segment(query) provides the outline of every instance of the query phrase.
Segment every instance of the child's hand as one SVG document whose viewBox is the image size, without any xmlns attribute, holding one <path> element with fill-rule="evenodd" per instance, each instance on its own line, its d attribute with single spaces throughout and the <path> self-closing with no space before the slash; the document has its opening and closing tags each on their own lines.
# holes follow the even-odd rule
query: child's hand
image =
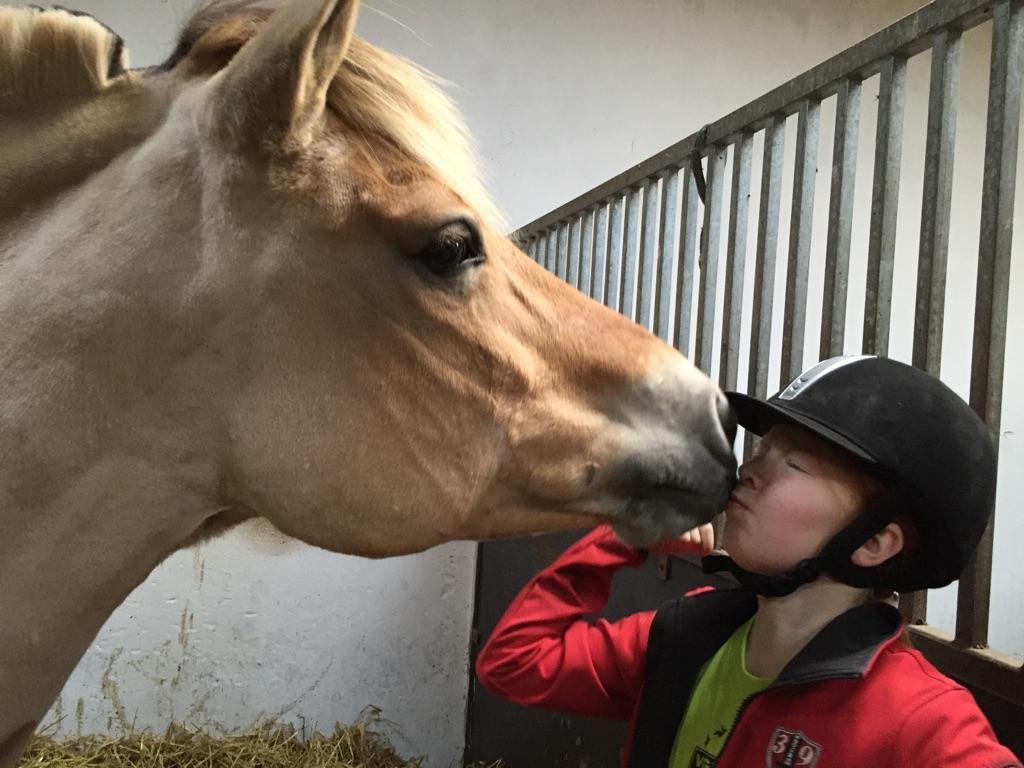
<svg viewBox="0 0 1024 768">
<path fill-rule="evenodd" d="M 714 547 L 714 533 L 713 526 L 709 523 L 693 529 L 676 538 L 665 540 L 650 547 L 648 551 L 652 554 L 659 555 L 682 555 L 695 554 L 702 557 L 710 553 Z"/>
</svg>

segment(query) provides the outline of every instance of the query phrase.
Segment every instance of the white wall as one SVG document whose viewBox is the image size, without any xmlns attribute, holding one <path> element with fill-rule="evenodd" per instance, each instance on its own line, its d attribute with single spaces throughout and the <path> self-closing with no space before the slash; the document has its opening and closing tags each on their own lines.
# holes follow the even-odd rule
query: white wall
<svg viewBox="0 0 1024 768">
<path fill-rule="evenodd" d="M 123 728 L 165 728 L 171 721 L 227 732 L 248 728 L 257 720 L 286 721 L 311 730 L 332 731 L 336 722 L 355 723 L 364 707 L 380 707 L 396 746 L 406 755 L 430 755 L 432 765 L 447 766 L 462 756 L 469 614 L 472 603 L 473 546 L 466 544 L 446 545 L 422 555 L 376 562 L 340 556 L 303 545 L 233 534 L 170 557 L 113 615 L 65 688 L 47 720 L 63 734 L 119 732 Z"/>
<path fill-rule="evenodd" d="M 67 686 L 50 719 L 63 733 L 108 731 L 124 724 L 161 729 L 171 718 L 210 728 L 236 729 L 267 715 L 329 729 L 335 720 L 352 721 L 364 706 L 377 704 L 397 727 L 397 744 L 404 752 L 428 754 L 430 766 L 448 766 L 461 755 L 474 558 L 471 544 L 455 544 L 418 556 L 380 562 L 330 555 L 298 544 L 269 554 L 238 535 L 171 557 L 112 617 Z M 453 82 L 502 205 L 514 226 L 527 222 L 913 10 L 918 0 L 776 0 L 663 0 L 563 2 L 475 0 L 377 0 L 361 14 L 360 32 L 371 40 L 405 54 Z M 175 29 L 192 4 L 186 1 L 76 0 L 75 6 L 92 12 L 126 37 L 135 66 L 156 63 L 171 50 Z M 1004 606 L 1024 574 L 1009 570 L 997 583 L 997 605 Z M 997 547 L 997 564 L 1004 564 L 1024 538 L 1020 527 Z M 1024 634 L 1018 626 L 1006 633 L 1020 648 Z M 1008 458 L 1017 446 L 1009 437 L 1002 450 Z"/>
</svg>

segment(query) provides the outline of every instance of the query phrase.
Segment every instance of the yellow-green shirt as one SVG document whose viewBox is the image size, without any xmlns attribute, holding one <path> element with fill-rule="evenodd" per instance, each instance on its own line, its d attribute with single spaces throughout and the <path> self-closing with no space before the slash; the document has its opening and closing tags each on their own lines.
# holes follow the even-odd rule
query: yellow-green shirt
<svg viewBox="0 0 1024 768">
<path fill-rule="evenodd" d="M 713 768 L 743 702 L 747 697 L 767 687 L 772 681 L 753 676 L 747 670 L 745 661 L 748 636 L 753 618 L 737 629 L 700 671 L 685 714 L 679 728 L 670 760 L 670 768 Z"/>
</svg>

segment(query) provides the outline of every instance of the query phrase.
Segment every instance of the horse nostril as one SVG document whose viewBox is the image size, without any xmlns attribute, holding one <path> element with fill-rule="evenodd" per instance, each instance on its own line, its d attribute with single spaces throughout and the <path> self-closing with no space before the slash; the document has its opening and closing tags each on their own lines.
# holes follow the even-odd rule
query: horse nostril
<svg viewBox="0 0 1024 768">
<path fill-rule="evenodd" d="M 719 419 L 726 436 L 729 445 L 732 446 L 735 440 L 737 429 L 737 420 L 736 415 L 725 395 L 719 391 L 717 398 L 717 407 Z"/>
</svg>

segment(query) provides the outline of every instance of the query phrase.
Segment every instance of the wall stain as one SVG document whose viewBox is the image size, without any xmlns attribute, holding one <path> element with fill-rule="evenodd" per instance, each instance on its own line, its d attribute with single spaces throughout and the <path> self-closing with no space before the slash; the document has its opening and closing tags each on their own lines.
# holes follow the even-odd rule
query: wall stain
<svg viewBox="0 0 1024 768">
<path fill-rule="evenodd" d="M 180 659 L 176 666 L 175 672 L 170 681 L 170 691 L 173 692 L 177 690 L 180 685 L 183 667 L 190 656 L 188 650 L 191 632 L 194 626 L 194 612 L 189 611 L 187 603 L 182 613 L 179 628 L 178 641 L 182 651 Z"/>
<path fill-rule="evenodd" d="M 275 714 L 271 716 L 271 721 L 275 721 L 279 720 L 297 704 L 307 696 L 315 691 L 327 676 L 333 665 L 334 661 L 332 660 L 317 677 L 313 683 L 302 693 L 282 709 Z"/>
<path fill-rule="evenodd" d="M 189 635 L 188 629 L 192 628 L 192 620 L 187 605 L 181 615 L 179 630 L 178 640 L 183 652 L 188 649 Z"/>
<path fill-rule="evenodd" d="M 199 699 L 191 704 L 187 720 L 192 721 L 208 721 L 212 720 L 207 709 L 207 704 L 212 695 L 213 691 L 207 690 Z"/>
<path fill-rule="evenodd" d="M 123 648 L 117 648 L 110 656 L 107 667 L 101 680 L 101 690 L 105 698 L 109 700 L 114 710 L 115 716 L 120 726 L 125 730 L 130 730 L 131 726 L 127 719 L 124 707 L 121 701 L 118 683 L 112 676 L 113 667 L 123 652 Z M 112 717 L 108 722 L 108 730 L 112 725 Z"/>
<path fill-rule="evenodd" d="M 203 555 L 203 551 L 204 547 L 202 543 L 195 547 L 193 554 L 193 569 L 198 572 L 198 588 L 201 588 L 203 584 L 205 576 L 205 558 Z"/>
</svg>

